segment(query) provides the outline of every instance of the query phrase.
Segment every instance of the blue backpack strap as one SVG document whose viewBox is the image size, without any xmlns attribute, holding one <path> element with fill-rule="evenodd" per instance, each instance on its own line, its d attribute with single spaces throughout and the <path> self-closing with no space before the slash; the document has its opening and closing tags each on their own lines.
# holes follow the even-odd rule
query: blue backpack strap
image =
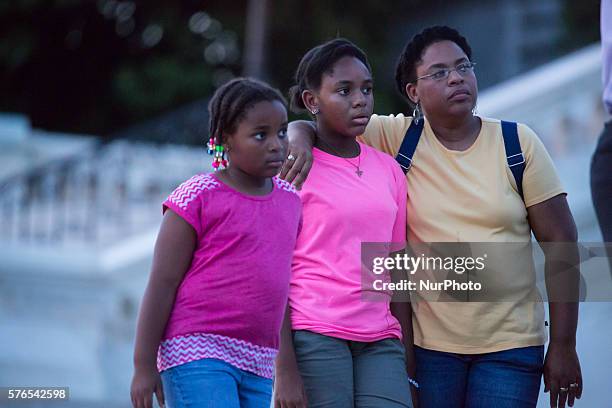
<svg viewBox="0 0 612 408">
<path fill-rule="evenodd" d="M 416 122 L 413 120 L 408 129 L 405 135 L 396 158 L 396 160 L 400 165 L 405 174 L 409 171 L 412 164 L 412 159 L 421 136 L 424 125 L 424 118 Z"/>
<path fill-rule="evenodd" d="M 501 121 L 502 132 L 504 143 L 507 162 L 515 180 L 519 194 L 524 202 L 523 187 L 523 174 L 526 166 L 524 156 L 522 152 L 518 135 L 517 123 L 513 122 Z"/>
</svg>

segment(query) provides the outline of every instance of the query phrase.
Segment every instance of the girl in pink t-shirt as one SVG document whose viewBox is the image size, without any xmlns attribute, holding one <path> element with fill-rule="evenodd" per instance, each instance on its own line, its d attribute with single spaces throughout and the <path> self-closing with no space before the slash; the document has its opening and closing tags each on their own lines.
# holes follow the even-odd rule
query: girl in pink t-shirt
<svg viewBox="0 0 612 408">
<path fill-rule="evenodd" d="M 274 361 L 279 345 L 279 333 L 287 302 L 292 254 L 301 222 L 301 201 L 294 188 L 276 177 L 287 155 L 287 113 L 281 93 L 258 81 L 238 77 L 217 90 L 209 104 L 211 142 L 208 147 L 215 153 L 213 167 L 227 167 L 213 174 L 196 175 L 177 188 L 163 203 L 164 217 L 155 247 L 151 274 L 143 299 L 138 321 L 134 359 L 135 370 L 131 388 L 132 404 L 138 408 L 152 408 L 152 394 L 156 395 L 158 402 L 169 407 L 198 406 L 231 408 L 244 407 L 270 407 Z"/>
<path fill-rule="evenodd" d="M 361 244 L 369 242 L 392 243 L 392 248 L 401 249 L 405 245 L 406 207 L 406 184 L 404 174 L 393 158 L 358 142 L 355 138 L 363 133 L 372 113 L 373 105 L 371 70 L 365 55 L 358 47 L 344 39 L 336 39 L 307 51 L 296 72 L 296 85 L 292 90 L 292 107 L 308 110 L 315 119 L 317 134 L 313 152 L 314 160 L 309 176 L 300 192 L 303 206 L 303 227 L 298 238 L 293 260 L 289 300 L 290 316 L 283 325 L 281 347 L 277 361 L 275 389 L 275 403 L 277 407 L 400 407 L 412 407 L 409 372 L 414 366 L 406 364 L 406 350 L 412 356 L 412 332 L 410 303 L 390 303 L 390 296 L 368 301 L 362 282 Z"/>
</svg>

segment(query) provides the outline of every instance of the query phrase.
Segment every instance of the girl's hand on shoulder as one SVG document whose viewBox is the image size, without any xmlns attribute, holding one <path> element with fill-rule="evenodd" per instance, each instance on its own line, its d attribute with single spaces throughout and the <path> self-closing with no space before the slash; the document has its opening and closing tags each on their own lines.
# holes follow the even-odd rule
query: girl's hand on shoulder
<svg viewBox="0 0 612 408">
<path fill-rule="evenodd" d="M 160 374 L 155 367 L 151 368 L 136 368 L 131 385 L 131 400 L 134 408 L 153 408 L 153 399 L 152 395 L 155 393 L 159 406 L 163 408 L 165 406 L 165 402 Z"/>
<path fill-rule="evenodd" d="M 291 143 L 289 143 L 288 155 L 284 163 L 280 173 L 280 178 L 291 183 L 299 190 L 300 190 L 308 175 L 311 169 L 313 161 L 312 148 L 301 144 L 301 142 Z"/>
<path fill-rule="evenodd" d="M 298 190 L 301 188 L 311 169 L 313 161 L 312 150 L 314 143 L 315 131 L 311 123 L 303 121 L 290 122 L 288 131 L 289 141 L 288 155 L 284 163 L 279 176 L 282 179 L 294 184 Z"/>
<path fill-rule="evenodd" d="M 307 408 L 307 401 L 301 377 L 297 369 L 289 369 L 287 370 L 279 370 L 275 379 L 274 386 L 274 408 Z"/>
</svg>

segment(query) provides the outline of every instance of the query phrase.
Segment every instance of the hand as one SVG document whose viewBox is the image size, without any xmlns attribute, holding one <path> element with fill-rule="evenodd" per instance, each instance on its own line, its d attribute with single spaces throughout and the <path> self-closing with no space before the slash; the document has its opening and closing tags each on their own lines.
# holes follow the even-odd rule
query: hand
<svg viewBox="0 0 612 408">
<path fill-rule="evenodd" d="M 412 404 L 413 402 L 413 408 L 419 408 L 419 402 L 418 393 L 418 389 L 414 386 L 412 384 L 410 385 Z"/>
<path fill-rule="evenodd" d="M 288 156 L 284 163 L 280 173 L 280 178 L 294 184 L 297 189 L 300 190 L 310 171 L 313 163 L 312 150 L 311 142 L 306 138 L 301 141 L 289 141 Z"/>
<path fill-rule="evenodd" d="M 297 368 L 293 369 L 283 370 L 277 370 L 277 375 L 274 384 L 274 408 L 307 408 L 307 401 L 302 380 Z"/>
<path fill-rule="evenodd" d="M 414 384 L 410 383 L 409 387 L 411 396 L 411 399 L 413 404 L 413 408 L 419 408 L 419 390 Z M 414 380 L 416 380 L 415 370 L 416 366 L 414 363 L 414 354 L 412 351 L 412 363 L 407 363 L 406 365 L 408 377 Z"/>
<path fill-rule="evenodd" d="M 575 399 L 580 399 L 582 394 L 583 388 L 581 370 L 579 360 L 574 345 L 555 343 L 551 342 L 548 348 L 544 364 L 544 376 L 545 392 L 550 392 L 550 404 L 551 408 L 565 408 L 566 401 L 569 407 L 573 407 Z"/>
<path fill-rule="evenodd" d="M 408 377 L 416 381 L 416 358 L 414 354 L 414 348 L 411 342 L 406 348 L 406 369 Z M 413 408 L 419 408 L 418 388 L 415 385 L 411 383 L 409 387 L 410 389 L 411 397 L 413 405 Z"/>
<path fill-rule="evenodd" d="M 137 368 L 133 377 L 131 387 L 131 399 L 134 408 L 152 408 L 152 394 L 155 393 L 159 405 L 163 408 L 165 404 L 161 379 L 160 374 L 154 366 L 153 368 L 139 369 Z"/>
</svg>

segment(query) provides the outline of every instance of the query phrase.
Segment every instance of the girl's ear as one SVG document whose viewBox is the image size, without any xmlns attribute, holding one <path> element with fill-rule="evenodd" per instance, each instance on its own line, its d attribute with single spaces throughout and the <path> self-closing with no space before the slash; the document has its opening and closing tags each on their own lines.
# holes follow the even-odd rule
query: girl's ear
<svg viewBox="0 0 612 408">
<path fill-rule="evenodd" d="M 304 104 L 308 110 L 309 111 L 314 114 L 316 114 L 312 112 L 318 112 L 319 110 L 319 103 L 318 98 L 312 91 L 308 90 L 304 90 L 302 93 L 301 97 Z"/>
<path fill-rule="evenodd" d="M 416 105 L 420 100 L 416 84 L 412 83 L 408 83 L 406 86 L 405 91 L 407 96 L 411 101 L 412 103 Z"/>
</svg>

